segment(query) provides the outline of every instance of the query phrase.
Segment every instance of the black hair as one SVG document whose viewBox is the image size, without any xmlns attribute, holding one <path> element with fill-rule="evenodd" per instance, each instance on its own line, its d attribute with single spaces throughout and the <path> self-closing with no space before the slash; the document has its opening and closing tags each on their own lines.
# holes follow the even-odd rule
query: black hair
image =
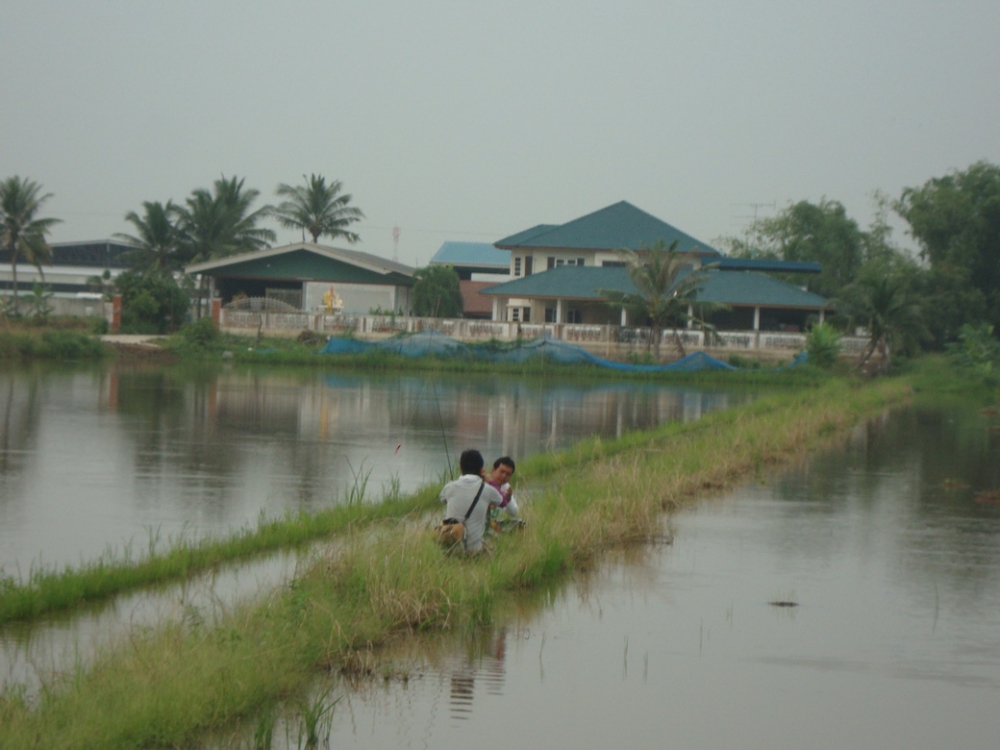
<svg viewBox="0 0 1000 750">
<path fill-rule="evenodd" d="M 512 458 L 508 456 L 504 456 L 499 458 L 494 462 L 493 467 L 495 469 L 499 468 L 499 466 L 504 465 L 510 467 L 512 475 L 516 469 L 515 464 Z"/>
<path fill-rule="evenodd" d="M 473 449 L 469 449 L 462 452 L 460 459 L 460 467 L 463 475 L 473 474 L 479 476 L 485 464 L 482 454 L 477 450 Z"/>
</svg>

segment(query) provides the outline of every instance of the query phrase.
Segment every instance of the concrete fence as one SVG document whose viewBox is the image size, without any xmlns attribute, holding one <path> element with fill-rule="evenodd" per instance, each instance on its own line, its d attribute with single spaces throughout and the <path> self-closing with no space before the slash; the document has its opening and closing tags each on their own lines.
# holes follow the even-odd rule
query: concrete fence
<svg viewBox="0 0 1000 750">
<path fill-rule="evenodd" d="M 461 341 L 484 341 L 492 339 L 510 341 L 520 338 L 532 338 L 545 334 L 610 356 L 620 348 L 630 352 L 648 346 L 651 331 L 647 328 L 574 324 L 536 324 L 465 319 L 443 319 L 402 316 L 346 315 L 305 312 L 286 312 L 231 310 L 223 308 L 218 311 L 220 329 L 240 333 L 261 330 L 271 335 L 295 336 L 305 330 L 328 335 L 352 334 L 361 338 L 378 339 L 401 333 L 414 333 L 434 329 Z M 702 331 L 682 330 L 678 333 L 685 348 L 720 348 L 733 351 L 764 351 L 793 353 L 804 349 L 806 334 L 771 331 L 723 331 L 718 334 L 719 339 L 706 347 Z M 867 343 L 865 337 L 843 337 L 840 343 L 845 354 L 859 354 Z M 674 331 L 665 329 L 661 334 L 661 349 L 665 351 L 674 345 Z"/>
</svg>

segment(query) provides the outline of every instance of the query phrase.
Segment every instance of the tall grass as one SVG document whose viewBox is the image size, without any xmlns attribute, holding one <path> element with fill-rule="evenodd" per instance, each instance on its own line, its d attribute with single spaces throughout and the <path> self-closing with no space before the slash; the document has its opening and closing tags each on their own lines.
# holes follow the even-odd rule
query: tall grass
<svg viewBox="0 0 1000 750">
<path fill-rule="evenodd" d="M 0 717 L 4 747 L 117 748 L 185 745 L 207 729 L 227 725 L 296 694 L 317 669 L 348 669 L 392 634 L 439 628 L 464 627 L 491 622 L 507 591 L 544 588 L 565 572 L 589 568 L 604 549 L 656 535 L 661 511 L 717 491 L 841 437 L 858 421 L 908 397 L 908 387 L 895 380 L 860 386 L 835 381 L 814 392 L 776 396 L 730 412 L 718 412 L 692 425 L 670 425 L 615 443 L 592 441 L 562 455 L 529 459 L 522 470 L 533 479 L 549 472 L 525 512 L 528 523 L 524 532 L 501 537 L 492 555 L 469 558 L 446 557 L 429 536 L 429 514 L 417 512 L 374 525 L 347 524 L 330 551 L 283 589 L 257 602 L 236 606 L 211 627 L 199 623 L 173 624 L 135 634 L 99 655 L 92 667 L 48 684 L 36 706 L 12 690 L 0 696 Z"/>
</svg>

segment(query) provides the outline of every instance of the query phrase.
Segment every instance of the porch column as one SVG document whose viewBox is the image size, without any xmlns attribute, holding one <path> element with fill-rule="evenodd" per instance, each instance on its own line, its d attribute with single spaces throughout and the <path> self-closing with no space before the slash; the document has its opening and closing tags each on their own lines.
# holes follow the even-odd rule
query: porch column
<svg viewBox="0 0 1000 750">
<path fill-rule="evenodd" d="M 686 328 L 690 331 L 693 327 L 693 317 L 694 313 L 693 309 L 693 305 L 689 304 L 687 307 L 687 314 L 688 318 L 686 324 Z"/>
<path fill-rule="evenodd" d="M 819 323 L 822 324 L 824 323 L 825 315 L 825 310 L 826 309 L 822 308 L 819 311 Z"/>
<path fill-rule="evenodd" d="M 624 307 L 621 309 L 620 326 L 625 328 L 627 325 L 627 313 Z"/>
<path fill-rule="evenodd" d="M 565 314 L 564 309 L 565 305 L 565 301 L 562 299 L 556 299 L 556 318 L 555 323 L 560 324 L 563 322 Z"/>
<path fill-rule="evenodd" d="M 754 319 L 753 323 L 754 337 L 754 350 L 760 350 L 760 336 L 759 332 L 760 320 L 760 306 L 754 306 Z"/>
<path fill-rule="evenodd" d="M 497 322 L 501 320 L 500 315 L 500 299 L 498 296 L 494 296 L 492 302 L 492 321 Z"/>
</svg>

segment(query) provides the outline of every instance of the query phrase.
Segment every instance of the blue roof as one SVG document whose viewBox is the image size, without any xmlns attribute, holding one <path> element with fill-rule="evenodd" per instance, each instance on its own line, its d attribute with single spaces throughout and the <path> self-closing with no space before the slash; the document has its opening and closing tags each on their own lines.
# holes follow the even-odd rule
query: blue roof
<svg viewBox="0 0 1000 750">
<path fill-rule="evenodd" d="M 512 249 L 517 248 L 533 248 L 607 250 L 631 249 L 637 250 L 661 240 L 668 246 L 676 240 L 678 252 L 693 252 L 713 256 L 721 255 L 718 251 L 667 223 L 625 201 L 622 201 L 564 224 L 554 226 L 540 225 L 504 238 L 495 243 L 497 247 Z"/>
<path fill-rule="evenodd" d="M 636 294 L 636 289 L 625 267 L 593 267 L 563 266 L 482 289 L 479 294 L 498 295 L 506 297 L 560 299 L 603 299 L 602 290 Z M 761 273 L 711 270 L 706 272 L 695 296 L 695 301 L 719 303 L 729 305 L 805 308 L 813 309 L 826 308 L 828 304 L 825 298 Z"/>
<path fill-rule="evenodd" d="M 431 259 L 429 264 L 440 265 L 449 265 L 465 267 L 485 267 L 509 269 L 510 263 L 510 251 L 496 248 L 492 243 L 470 242 L 444 242 Z"/>
</svg>

